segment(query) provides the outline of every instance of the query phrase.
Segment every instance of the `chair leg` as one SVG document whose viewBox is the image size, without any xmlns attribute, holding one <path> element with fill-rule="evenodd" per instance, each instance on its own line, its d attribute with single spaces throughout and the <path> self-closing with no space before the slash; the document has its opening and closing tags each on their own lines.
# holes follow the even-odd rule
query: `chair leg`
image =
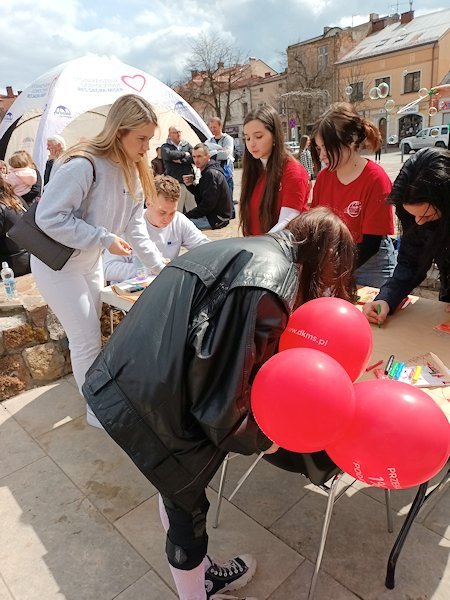
<svg viewBox="0 0 450 600">
<path fill-rule="evenodd" d="M 230 459 L 230 454 L 227 454 L 222 465 L 218 494 L 216 509 L 213 523 L 212 525 L 214 529 L 218 527 L 219 516 L 223 497 L 223 492 L 226 476 L 228 466 L 228 462 Z"/>
<path fill-rule="evenodd" d="M 389 489 L 385 489 L 385 503 L 386 507 L 387 523 L 387 528 L 389 533 L 393 533 L 393 523 L 391 505 L 391 496 L 390 491 Z"/>
<path fill-rule="evenodd" d="M 423 504 L 428 486 L 428 481 L 419 486 L 419 488 L 405 521 L 395 542 L 389 557 L 388 562 L 385 584 L 388 589 L 393 589 L 395 586 L 395 574 L 396 564 L 400 553 L 413 522 Z"/>
<path fill-rule="evenodd" d="M 313 600 L 319 572 L 325 546 L 329 526 L 331 519 L 336 494 L 341 475 L 339 472 L 333 479 L 328 496 L 328 501 L 323 523 L 322 527 L 320 543 L 313 574 L 308 595 L 308 600 Z"/>
</svg>

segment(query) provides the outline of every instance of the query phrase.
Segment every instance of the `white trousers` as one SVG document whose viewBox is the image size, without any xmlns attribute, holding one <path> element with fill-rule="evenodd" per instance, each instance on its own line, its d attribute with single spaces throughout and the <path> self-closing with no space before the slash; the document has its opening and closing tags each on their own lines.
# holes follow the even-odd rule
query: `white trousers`
<svg viewBox="0 0 450 600">
<path fill-rule="evenodd" d="M 101 340 L 100 319 L 101 309 L 100 292 L 104 284 L 102 262 L 98 252 L 87 256 L 85 260 L 77 260 L 75 269 L 71 258 L 62 271 L 54 271 L 35 257 L 31 255 L 31 268 L 39 291 L 59 320 L 68 338 L 73 373 L 80 392 L 87 371 L 101 350 Z"/>
</svg>

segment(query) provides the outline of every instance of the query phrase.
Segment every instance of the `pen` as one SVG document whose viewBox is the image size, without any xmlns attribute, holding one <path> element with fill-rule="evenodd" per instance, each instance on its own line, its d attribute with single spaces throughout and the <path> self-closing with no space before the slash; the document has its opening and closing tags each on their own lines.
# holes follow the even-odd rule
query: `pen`
<svg viewBox="0 0 450 600">
<path fill-rule="evenodd" d="M 399 363 L 397 362 L 393 362 L 393 363 L 388 374 L 389 377 L 393 378 L 396 371 Z"/>
<path fill-rule="evenodd" d="M 422 368 L 421 366 L 417 366 L 415 370 L 415 372 L 412 379 L 412 383 L 417 383 L 418 380 L 420 376 Z"/>
<path fill-rule="evenodd" d="M 366 371 L 367 372 L 368 372 L 374 369 L 379 366 L 383 363 L 383 360 L 379 360 L 379 361 L 369 366 L 365 369 Z"/>
<path fill-rule="evenodd" d="M 394 380 L 398 380 L 400 378 L 403 371 L 404 366 L 405 368 L 405 363 L 400 362 L 398 365 L 394 374 Z"/>
<path fill-rule="evenodd" d="M 379 316 L 381 313 L 381 305 L 379 304 L 377 304 L 377 315 Z M 377 325 L 379 329 L 381 327 L 381 323 L 378 321 Z"/>
<path fill-rule="evenodd" d="M 388 375 L 394 361 L 394 355 L 390 355 L 390 356 L 387 362 L 384 372 L 385 375 Z"/>
</svg>

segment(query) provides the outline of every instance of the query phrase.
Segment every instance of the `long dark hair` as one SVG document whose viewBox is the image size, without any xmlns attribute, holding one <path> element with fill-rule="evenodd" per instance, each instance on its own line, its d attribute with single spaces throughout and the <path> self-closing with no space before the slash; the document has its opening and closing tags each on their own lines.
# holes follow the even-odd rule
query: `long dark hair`
<svg viewBox="0 0 450 600">
<path fill-rule="evenodd" d="M 248 113 L 244 120 L 244 126 L 254 120 L 259 120 L 273 136 L 273 148 L 267 163 L 266 169 L 267 177 L 265 189 L 259 207 L 259 218 L 262 231 L 267 232 L 277 223 L 278 215 L 278 196 L 281 177 L 286 160 L 294 160 L 285 147 L 281 120 L 276 110 L 271 105 L 265 105 Z M 256 184 L 264 169 L 261 160 L 253 158 L 245 145 L 243 160 L 243 166 L 240 201 L 240 226 L 244 236 L 251 235 L 250 226 L 250 199 Z"/>
<path fill-rule="evenodd" d="M 340 218 L 327 208 L 319 207 L 301 214 L 289 222 L 286 229 L 292 232 L 298 247 L 297 261 L 301 268 L 300 285 L 296 303 L 296 307 L 302 303 L 329 294 L 350 301 L 355 299 L 355 288 L 353 274 L 356 252 L 356 248 L 349 230 Z"/>
<path fill-rule="evenodd" d="M 320 159 L 315 140 L 317 133 L 321 137 L 329 159 L 329 171 L 335 170 L 345 153 L 353 146 L 356 151 L 363 145 L 377 151 L 381 144 L 381 135 L 379 130 L 373 123 L 359 115 L 353 105 L 345 102 L 339 102 L 331 105 L 319 118 L 315 123 L 311 132 L 311 154 L 316 167 L 320 170 Z"/>
<path fill-rule="evenodd" d="M 21 201 L 15 194 L 13 189 L 11 185 L 0 176 L 0 203 L 12 209 L 16 212 L 19 213 L 25 212 L 26 210 Z"/>
<path fill-rule="evenodd" d="M 418 228 L 431 226 L 434 234 L 429 236 L 429 243 L 421 259 L 427 262 L 450 243 L 450 151 L 442 148 L 433 147 L 420 150 L 405 163 L 394 182 L 391 192 L 388 198 L 388 202 L 395 206 L 396 212 L 402 226 L 403 235 L 414 236 Z M 413 205 L 422 203 L 429 204 L 437 210 L 441 215 L 439 219 L 424 225 L 417 225 L 413 217 L 404 209 L 404 205 Z"/>
</svg>

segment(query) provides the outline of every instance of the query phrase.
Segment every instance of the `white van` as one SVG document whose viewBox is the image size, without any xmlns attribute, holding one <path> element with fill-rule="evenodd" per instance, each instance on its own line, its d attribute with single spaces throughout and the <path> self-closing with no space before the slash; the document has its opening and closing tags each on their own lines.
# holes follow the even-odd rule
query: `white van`
<svg viewBox="0 0 450 600">
<path fill-rule="evenodd" d="M 439 126 L 430 127 L 422 129 L 414 136 L 403 138 L 400 142 L 400 150 L 405 154 L 409 154 L 411 150 L 417 150 L 433 146 L 445 148 L 447 147 L 449 140 L 449 125 L 437 125 Z"/>
</svg>

